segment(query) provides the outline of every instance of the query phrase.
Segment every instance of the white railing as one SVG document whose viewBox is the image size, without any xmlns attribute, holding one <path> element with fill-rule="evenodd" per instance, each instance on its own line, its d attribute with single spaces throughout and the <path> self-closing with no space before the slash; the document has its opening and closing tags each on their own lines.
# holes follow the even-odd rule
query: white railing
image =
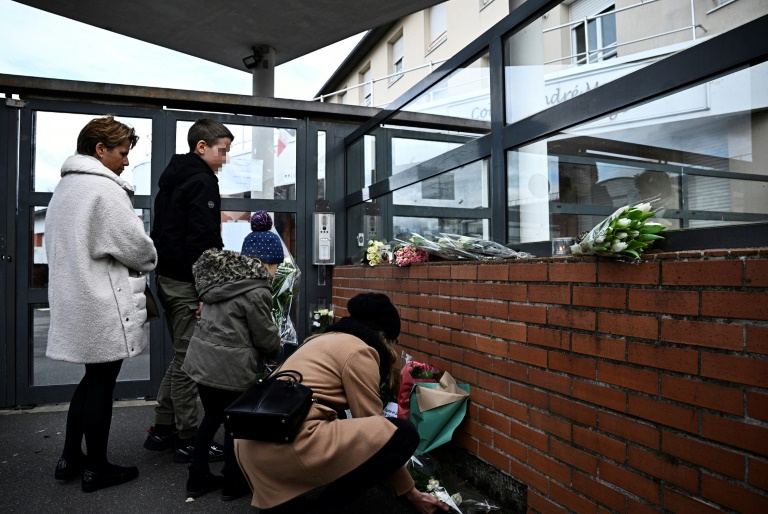
<svg viewBox="0 0 768 514">
<path fill-rule="evenodd" d="M 660 33 L 654 34 L 644 37 L 619 43 L 615 42 L 602 47 L 590 50 L 589 45 L 589 36 L 588 23 L 594 20 L 621 12 L 645 6 L 662 0 L 641 0 L 640 2 L 607 12 L 573 21 L 543 30 L 543 34 L 566 28 L 573 29 L 574 26 L 583 25 L 585 51 L 572 54 L 547 61 L 543 64 L 551 64 L 563 61 L 573 61 L 573 65 L 579 65 L 597 60 L 601 60 L 601 57 L 611 50 L 624 46 L 688 30 L 691 30 L 692 41 L 696 39 L 696 27 L 704 29 L 704 27 L 695 23 L 694 0 L 690 0 L 691 10 L 691 24 L 680 28 Z"/>
<path fill-rule="evenodd" d="M 429 74 L 433 71 L 434 66 L 444 63 L 447 59 L 433 61 L 411 68 L 400 70 L 396 72 L 385 76 L 372 79 L 370 81 L 361 83 L 342 89 L 313 98 L 312 100 L 323 102 L 327 98 L 346 93 L 363 87 L 369 85 L 371 89 L 371 100 L 367 105 L 376 106 L 374 100 L 374 86 L 376 82 L 389 81 L 390 85 L 398 80 L 407 73 L 423 69 L 424 68 L 429 68 Z M 359 104 L 355 101 L 354 105 Z"/>
</svg>

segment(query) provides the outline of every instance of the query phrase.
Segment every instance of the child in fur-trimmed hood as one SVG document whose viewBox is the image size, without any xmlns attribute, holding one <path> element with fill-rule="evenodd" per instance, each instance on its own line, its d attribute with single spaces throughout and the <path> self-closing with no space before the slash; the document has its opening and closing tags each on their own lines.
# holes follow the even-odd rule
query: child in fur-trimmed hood
<svg viewBox="0 0 768 514">
<path fill-rule="evenodd" d="M 282 243 L 276 233 L 270 232 L 280 245 L 256 245 L 240 254 L 227 250 L 210 249 L 205 251 L 193 266 L 196 287 L 203 305 L 201 315 L 191 339 L 183 368 L 197 384 L 205 415 L 198 429 L 189 477 L 186 486 L 188 496 L 197 497 L 221 487 L 223 500 L 232 500 L 251 491 L 235 459 L 232 438 L 225 429 L 225 455 L 222 477 L 211 474 L 208 462 L 208 450 L 218 429 L 224 421 L 224 410 L 255 381 L 258 362 L 278 356 L 280 345 L 278 331 L 271 314 L 272 303 L 271 280 L 279 263 L 283 260 Z M 267 213 L 263 213 L 269 221 L 269 229 L 272 223 Z"/>
</svg>

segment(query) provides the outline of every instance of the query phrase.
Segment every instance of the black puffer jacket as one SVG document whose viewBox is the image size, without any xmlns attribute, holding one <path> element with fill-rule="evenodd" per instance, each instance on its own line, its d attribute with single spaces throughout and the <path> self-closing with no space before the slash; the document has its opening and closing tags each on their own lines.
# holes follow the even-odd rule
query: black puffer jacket
<svg viewBox="0 0 768 514">
<path fill-rule="evenodd" d="M 159 179 L 160 190 L 154 203 L 154 223 L 150 234 L 158 253 L 157 274 L 180 281 L 193 282 L 192 266 L 204 251 L 210 248 L 222 249 L 223 245 L 221 234 L 221 202 L 217 176 L 203 159 L 194 153 L 173 156 Z"/>
<path fill-rule="evenodd" d="M 243 256 L 231 251 L 210 249 L 204 252 L 194 267 L 196 286 L 204 303 L 201 316 L 190 341 L 183 368 L 194 381 L 214 388 L 238 391 L 244 390 L 254 381 L 259 359 L 277 356 L 280 346 L 280 339 L 271 315 L 272 299 L 269 273 L 259 260 Z"/>
</svg>

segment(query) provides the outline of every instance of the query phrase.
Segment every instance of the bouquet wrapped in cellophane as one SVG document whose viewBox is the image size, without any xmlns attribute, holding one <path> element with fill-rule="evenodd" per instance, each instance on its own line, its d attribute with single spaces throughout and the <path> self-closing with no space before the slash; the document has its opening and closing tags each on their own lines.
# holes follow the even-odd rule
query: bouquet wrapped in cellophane
<svg viewBox="0 0 768 514">
<path fill-rule="evenodd" d="M 271 284 L 273 302 L 272 311 L 273 320 L 278 328 L 279 335 L 283 344 L 291 344 L 298 345 L 297 332 L 290 316 L 293 300 L 297 297 L 299 290 L 299 281 L 301 273 L 292 256 L 284 245 L 285 259 L 278 267 Z"/>
<path fill-rule="evenodd" d="M 455 248 L 477 254 L 482 258 L 500 259 L 517 258 L 529 258 L 534 256 L 525 252 L 518 252 L 508 247 L 494 241 L 462 235 L 441 233 L 441 237 L 438 243 L 447 244 L 450 242 Z"/>
<path fill-rule="evenodd" d="M 571 252 L 574 256 L 593 255 L 613 257 L 629 257 L 638 259 L 642 253 L 650 247 L 655 240 L 664 238 L 657 234 L 665 229 L 665 225 L 646 221 L 655 215 L 649 202 L 632 205 L 623 206 L 584 235 L 571 248 Z"/>
<path fill-rule="evenodd" d="M 452 243 L 447 240 L 441 244 L 437 241 L 430 240 L 417 233 L 412 233 L 407 241 L 395 240 L 399 243 L 405 245 L 409 244 L 419 249 L 437 257 L 448 260 L 475 260 L 479 257 L 469 252 L 463 251 L 455 247 Z"/>
</svg>

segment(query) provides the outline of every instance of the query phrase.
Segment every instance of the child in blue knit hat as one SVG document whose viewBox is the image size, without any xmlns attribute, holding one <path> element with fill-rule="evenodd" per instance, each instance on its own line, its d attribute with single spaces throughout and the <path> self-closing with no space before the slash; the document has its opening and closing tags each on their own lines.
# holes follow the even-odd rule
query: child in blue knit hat
<svg viewBox="0 0 768 514">
<path fill-rule="evenodd" d="M 271 231 L 273 223 L 272 219 L 268 213 L 264 211 L 258 211 L 253 214 L 251 218 L 251 225 L 252 233 L 245 237 L 241 251 L 241 255 L 257 258 L 266 264 L 279 264 L 283 262 L 284 258 L 283 246 L 280 237 L 275 233 Z"/>
<path fill-rule="evenodd" d="M 272 300 L 271 281 L 278 267 L 284 260 L 283 246 L 280 237 L 272 231 L 272 220 L 268 213 L 260 211 L 254 214 L 251 221 L 253 232 L 246 237 L 240 254 L 227 250 L 210 249 L 205 251 L 193 267 L 196 288 L 203 303 L 201 315 L 191 339 L 182 369 L 196 382 L 205 413 L 197 434 L 186 489 L 187 497 L 198 497 L 221 487 L 223 500 L 231 500 L 250 493 L 250 489 L 236 461 L 232 437 L 225 429 L 224 459 L 223 476 L 212 475 L 209 467 L 207 451 L 216 432 L 224 420 L 224 411 L 255 379 L 259 361 L 276 358 L 280 351 L 280 337 L 272 316 Z"/>
</svg>

